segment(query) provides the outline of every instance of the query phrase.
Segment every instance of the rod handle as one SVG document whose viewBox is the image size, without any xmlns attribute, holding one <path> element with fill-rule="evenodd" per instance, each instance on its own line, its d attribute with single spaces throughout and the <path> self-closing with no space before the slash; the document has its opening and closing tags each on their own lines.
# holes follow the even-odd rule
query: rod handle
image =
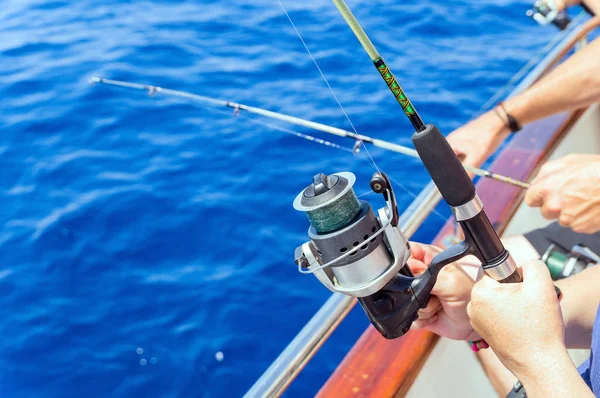
<svg viewBox="0 0 600 398">
<path fill-rule="evenodd" d="M 422 161 L 445 201 L 451 206 L 457 207 L 466 203 L 472 199 L 475 195 L 475 188 L 469 176 L 453 150 L 440 131 L 433 124 L 427 124 L 424 130 L 414 133 L 412 137 L 412 141 Z"/>
</svg>

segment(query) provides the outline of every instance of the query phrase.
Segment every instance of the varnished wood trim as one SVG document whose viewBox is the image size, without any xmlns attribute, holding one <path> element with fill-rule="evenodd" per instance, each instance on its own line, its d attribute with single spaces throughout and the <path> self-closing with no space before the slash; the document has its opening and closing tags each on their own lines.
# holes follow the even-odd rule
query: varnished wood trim
<svg viewBox="0 0 600 398">
<path fill-rule="evenodd" d="M 351 351 L 338 367 L 329 380 L 318 393 L 317 397 L 323 398 L 328 397 L 371 397 L 376 398 L 398 396 L 399 393 L 404 394 L 417 376 L 439 337 L 427 331 L 411 331 L 401 338 L 393 340 L 385 340 L 371 325 L 357 342 Z"/>
</svg>

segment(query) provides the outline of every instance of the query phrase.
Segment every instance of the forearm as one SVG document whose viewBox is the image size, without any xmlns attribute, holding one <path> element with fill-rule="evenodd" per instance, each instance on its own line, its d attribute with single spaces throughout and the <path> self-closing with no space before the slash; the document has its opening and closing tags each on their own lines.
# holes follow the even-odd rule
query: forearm
<svg viewBox="0 0 600 398">
<path fill-rule="evenodd" d="M 585 5 L 596 15 L 594 16 L 600 16 L 600 0 L 585 0 L 581 2 L 586 4 Z"/>
<path fill-rule="evenodd" d="M 576 275 L 556 282 L 556 285 L 560 288 L 563 293 L 563 297 L 561 301 L 561 306 L 566 332 L 566 346 L 569 348 L 589 348 L 591 345 L 591 336 L 595 318 L 600 301 L 600 265 L 589 268 Z"/>
<path fill-rule="evenodd" d="M 596 39 L 583 49 L 579 51 L 555 69 L 544 78 L 522 93 L 504 102 L 505 108 L 522 125 L 564 111 L 579 109 L 600 101 L 600 47 L 600 39 Z"/>
<path fill-rule="evenodd" d="M 575 397 L 596 397 L 582 379 L 565 348 L 547 352 L 540 353 L 540 360 L 536 366 L 536 360 L 533 361 L 534 365 L 529 365 L 521 369 L 516 370 L 516 375 L 523 385 L 527 394 L 528 398 Z"/>
</svg>

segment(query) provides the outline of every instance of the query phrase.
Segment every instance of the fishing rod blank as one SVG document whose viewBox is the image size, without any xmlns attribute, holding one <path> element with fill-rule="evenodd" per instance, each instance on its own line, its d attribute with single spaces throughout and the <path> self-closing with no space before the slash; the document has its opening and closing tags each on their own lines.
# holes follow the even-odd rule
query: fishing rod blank
<svg viewBox="0 0 600 398">
<path fill-rule="evenodd" d="M 169 89 L 155 86 L 108 79 L 97 77 L 93 77 L 89 80 L 91 84 L 102 84 L 146 91 L 152 96 L 156 93 L 186 98 L 215 106 L 224 106 L 232 108 L 237 112 L 244 111 L 266 117 L 272 119 L 279 120 L 337 136 L 349 138 L 371 144 L 377 147 L 406 155 L 415 158 L 420 159 L 416 150 L 380 139 L 374 138 L 335 127 L 260 108 L 250 106 L 238 103 L 190 93 L 183 91 Z M 486 178 L 489 178 L 525 189 L 530 188 L 528 183 L 482 169 L 466 165 L 463 165 L 466 170 L 475 175 Z"/>
</svg>

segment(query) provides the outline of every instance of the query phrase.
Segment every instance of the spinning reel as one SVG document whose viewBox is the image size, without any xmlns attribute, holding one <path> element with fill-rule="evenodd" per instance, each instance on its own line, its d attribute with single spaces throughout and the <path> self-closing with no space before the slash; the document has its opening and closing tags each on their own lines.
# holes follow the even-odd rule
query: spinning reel
<svg viewBox="0 0 600 398">
<path fill-rule="evenodd" d="M 330 291 L 357 297 L 367 316 L 378 331 L 388 339 L 400 337 L 408 331 L 419 310 L 427 305 L 431 291 L 442 268 L 446 265 L 468 255 L 477 256 L 488 275 L 501 282 L 521 282 L 522 278 L 516 265 L 502 244 L 485 213 L 471 180 L 446 140 L 435 126 L 427 125 L 424 130 L 413 135 L 413 142 L 423 162 L 444 198 L 450 205 L 457 220 L 463 229 L 465 240 L 436 255 L 426 271 L 415 277 L 406 264 L 410 256 L 409 243 L 398 226 L 399 213 L 394 192 L 388 177 L 379 171 L 373 175 L 370 182 L 371 190 L 384 196 L 386 204 L 375 213 L 368 202 L 358 200 L 353 189 L 355 175 L 345 172 L 329 175 L 319 174 L 313 177 L 313 182 L 298 195 L 294 202 L 294 209 L 307 213 L 311 226 L 308 231 L 310 240 L 296 249 L 295 259 L 301 273 L 313 273 Z"/>
<path fill-rule="evenodd" d="M 532 9 L 527 11 L 526 15 L 530 17 L 543 26 L 550 24 L 550 23 L 554 25 L 560 30 L 564 30 L 570 25 L 571 21 L 566 10 L 559 10 L 555 0 L 536 0 Z M 591 16 L 595 16 L 594 12 L 582 1 L 580 4 L 583 9 Z"/>
<path fill-rule="evenodd" d="M 533 5 L 532 9 L 527 11 L 526 15 L 532 18 L 541 25 L 544 26 L 551 23 L 556 26 L 560 30 L 565 30 L 568 26 L 571 20 L 565 10 L 559 10 L 554 0 L 537 0 Z"/>
<path fill-rule="evenodd" d="M 566 251 L 562 248 L 555 244 L 551 244 L 543 255 L 541 259 L 547 266 L 553 280 L 563 279 L 581 272 L 588 268 L 596 265 L 600 263 L 600 257 L 587 247 L 579 244 L 572 247 L 570 251 Z"/>
</svg>

